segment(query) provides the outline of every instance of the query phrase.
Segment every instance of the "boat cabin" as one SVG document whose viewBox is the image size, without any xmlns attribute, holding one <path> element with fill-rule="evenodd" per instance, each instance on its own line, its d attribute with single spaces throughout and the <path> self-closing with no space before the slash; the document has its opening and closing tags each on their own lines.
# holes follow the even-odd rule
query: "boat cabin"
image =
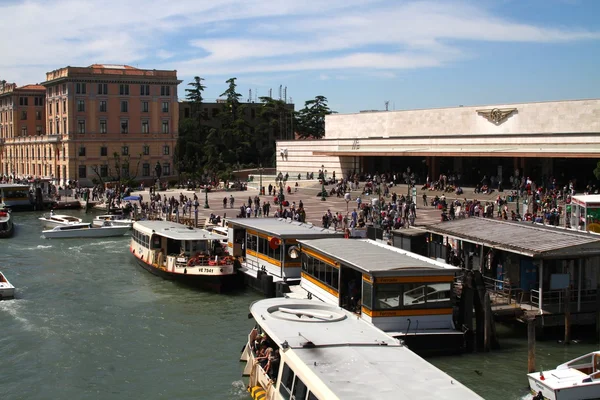
<svg viewBox="0 0 600 400">
<path fill-rule="evenodd" d="M 271 298 L 275 295 L 273 282 L 284 282 L 288 284 L 299 284 L 301 269 L 300 260 L 291 258 L 290 251 L 296 244 L 298 239 L 306 239 L 328 237 L 343 237 L 343 232 L 327 229 L 310 224 L 297 222 L 290 219 L 260 218 L 242 218 L 227 220 L 229 253 L 235 257 L 242 257 L 242 271 L 247 277 L 246 282 Z M 262 283 L 264 275 L 268 283 Z"/>
<path fill-rule="evenodd" d="M 0 184 L 0 205 L 13 209 L 32 209 L 33 205 L 32 204 L 30 193 L 28 185 L 18 184 Z"/>
<path fill-rule="evenodd" d="M 298 241 L 302 264 L 301 287 L 314 297 L 324 302 L 341 307 L 359 314 L 362 318 L 395 337 L 405 339 L 411 348 L 429 349 L 433 352 L 461 351 L 464 340 L 463 333 L 455 328 L 453 317 L 454 296 L 453 283 L 459 268 L 371 240 L 317 239 Z"/>
</svg>

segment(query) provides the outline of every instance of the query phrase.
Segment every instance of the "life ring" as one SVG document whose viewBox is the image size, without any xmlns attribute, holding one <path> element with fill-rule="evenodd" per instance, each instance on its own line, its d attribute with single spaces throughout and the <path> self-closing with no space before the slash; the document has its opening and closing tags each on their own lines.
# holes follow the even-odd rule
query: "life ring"
<svg viewBox="0 0 600 400">
<path fill-rule="evenodd" d="M 187 266 L 191 266 L 189 267 L 196 265 L 196 258 L 190 258 L 187 263 Z"/>
</svg>

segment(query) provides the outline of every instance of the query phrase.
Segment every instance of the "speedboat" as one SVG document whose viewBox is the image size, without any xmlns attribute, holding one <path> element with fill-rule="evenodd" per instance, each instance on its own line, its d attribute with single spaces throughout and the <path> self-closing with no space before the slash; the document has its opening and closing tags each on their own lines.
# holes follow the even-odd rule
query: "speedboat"
<svg viewBox="0 0 600 400">
<path fill-rule="evenodd" d="M 562 364 L 551 370 L 532 373 L 528 374 L 528 378 L 530 389 L 536 400 L 548 399 L 553 400 L 562 400 L 595 399 L 600 398 L 600 351 L 595 351 L 582 356 Z"/>
<path fill-rule="evenodd" d="M 51 211 L 49 216 L 44 216 L 39 218 L 39 220 L 43 221 L 44 225 L 48 227 L 67 226 L 74 225 L 82 223 L 82 219 L 69 215 L 55 214 Z"/>
<path fill-rule="evenodd" d="M 15 288 L 7 279 L 1 271 L 0 272 L 0 300 L 14 298 L 14 294 Z"/>
<path fill-rule="evenodd" d="M 133 227 L 134 220 L 127 218 L 122 214 L 106 214 L 104 215 L 100 215 L 96 216 L 92 222 L 93 226 L 103 226 L 106 221 L 110 221 L 114 226 L 126 226 L 130 229 Z"/>
<path fill-rule="evenodd" d="M 42 233 L 45 238 L 91 238 L 108 237 L 123 236 L 128 232 L 129 228 L 125 226 L 115 226 L 107 221 L 102 227 L 93 227 L 91 223 L 83 223 L 61 226 L 57 226 L 50 230 L 44 230 Z"/>
<path fill-rule="evenodd" d="M 9 209 L 4 208 L 0 208 L 0 238 L 7 238 L 12 236 L 14 232 L 14 224 L 12 220 L 12 215 Z"/>
</svg>

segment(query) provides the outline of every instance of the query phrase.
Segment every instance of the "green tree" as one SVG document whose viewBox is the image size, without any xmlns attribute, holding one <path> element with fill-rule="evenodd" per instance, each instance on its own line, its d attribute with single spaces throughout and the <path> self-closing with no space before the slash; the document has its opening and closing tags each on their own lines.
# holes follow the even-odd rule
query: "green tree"
<svg viewBox="0 0 600 400">
<path fill-rule="evenodd" d="M 287 128 L 290 110 L 286 106 L 285 100 L 277 100 L 270 97 L 259 97 L 262 104 L 257 114 L 258 124 L 255 131 L 254 136 L 251 140 L 255 147 L 259 163 L 266 165 L 271 165 L 275 151 L 275 140 L 279 140 L 287 138 Z"/>
<path fill-rule="evenodd" d="M 203 97 L 203 92 L 206 87 L 202 84 L 203 78 L 196 76 L 193 81 L 187 84 L 192 88 L 185 89 L 186 93 L 186 100 L 189 101 L 191 108 L 191 118 L 183 119 L 180 121 L 178 141 L 175 150 L 175 162 L 178 167 L 179 173 L 183 172 L 193 176 L 201 167 L 200 161 L 204 158 L 203 151 L 207 134 L 206 128 L 203 124 L 205 117 L 202 111 Z"/>
<path fill-rule="evenodd" d="M 241 94 L 237 93 L 236 77 L 227 79 L 228 89 L 220 95 L 226 99 L 223 105 L 223 109 L 219 116 L 222 128 L 218 133 L 221 148 L 220 151 L 221 159 L 225 166 L 230 166 L 238 162 L 245 163 L 253 161 L 249 153 L 250 145 L 250 141 L 249 128 L 243 116 L 245 109 L 240 103 Z M 213 172 L 221 172 L 221 170 L 213 170 Z"/>
<path fill-rule="evenodd" d="M 300 138 L 310 138 L 319 139 L 325 136 L 325 116 L 333 113 L 327 105 L 328 99 L 323 96 L 317 96 L 312 100 L 306 101 L 303 109 L 299 110 L 296 114 L 296 119 L 295 130 Z"/>
</svg>

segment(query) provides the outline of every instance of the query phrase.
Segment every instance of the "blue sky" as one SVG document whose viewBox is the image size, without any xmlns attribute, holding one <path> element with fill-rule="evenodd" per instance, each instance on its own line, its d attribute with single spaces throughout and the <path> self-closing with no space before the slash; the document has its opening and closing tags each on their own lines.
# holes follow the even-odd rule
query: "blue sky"
<svg viewBox="0 0 600 400">
<path fill-rule="evenodd" d="M 266 96 L 271 88 L 277 99 L 280 85 L 287 88 L 287 95 L 300 109 L 305 101 L 317 95 L 326 95 L 332 109 L 344 113 L 383 108 L 388 100 L 390 110 L 600 97 L 600 0 L 490 0 L 469 1 L 441 0 L 417 1 L 389 0 L 179 0 L 171 2 L 160 0 L 0 0 L 0 55 L 0 78 L 22 85 L 44 81 L 46 72 L 69 65 L 86 66 L 95 63 L 117 63 L 153 69 L 176 69 L 183 82 L 179 89 L 179 96 L 184 98 L 186 85 L 196 75 L 206 78 L 206 100 L 214 100 L 226 89 L 225 79 L 236 76 L 242 98 Z"/>
</svg>

